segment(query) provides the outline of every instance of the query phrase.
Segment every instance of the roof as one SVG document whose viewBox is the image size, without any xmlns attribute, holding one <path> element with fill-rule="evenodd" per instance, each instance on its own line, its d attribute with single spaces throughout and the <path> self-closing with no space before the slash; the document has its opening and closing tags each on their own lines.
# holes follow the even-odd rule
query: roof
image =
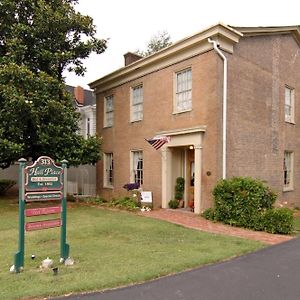
<svg viewBox="0 0 300 300">
<path fill-rule="evenodd" d="M 185 38 L 155 53 L 117 70 L 105 76 L 90 83 L 89 85 L 96 93 L 104 91 L 125 83 L 150 73 L 156 72 L 160 69 L 171 65 L 175 63 L 195 56 L 202 53 L 212 50 L 213 45 L 207 42 L 208 38 L 214 39 L 222 50 L 229 53 L 233 53 L 233 46 L 244 36 L 266 35 L 275 34 L 292 34 L 300 47 L 300 25 L 292 26 L 262 27 L 238 27 L 226 25 L 219 23 L 195 34 Z"/>
<path fill-rule="evenodd" d="M 86 106 L 95 105 L 96 103 L 95 95 L 94 94 L 92 90 L 84 89 L 84 103 L 83 105 L 79 104 L 76 98 L 75 99 L 75 95 L 74 91 L 75 87 L 74 86 L 66 85 L 67 91 L 71 93 L 73 97 L 74 101 L 75 101 L 77 106 Z"/>
</svg>

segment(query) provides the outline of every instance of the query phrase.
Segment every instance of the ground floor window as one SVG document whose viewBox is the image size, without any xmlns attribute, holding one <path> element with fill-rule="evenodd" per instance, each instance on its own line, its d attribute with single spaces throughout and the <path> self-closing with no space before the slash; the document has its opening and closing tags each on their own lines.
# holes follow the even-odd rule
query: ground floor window
<svg viewBox="0 0 300 300">
<path fill-rule="evenodd" d="M 293 189 L 293 152 L 289 151 L 285 151 L 284 154 L 284 164 L 283 168 L 284 174 L 284 190 L 289 190 Z"/>
<path fill-rule="evenodd" d="M 112 187 L 114 183 L 113 180 L 114 176 L 113 163 L 113 153 L 104 153 L 104 186 L 107 187 Z"/>
<path fill-rule="evenodd" d="M 141 186 L 143 183 L 143 152 L 141 151 L 131 151 L 131 179 L 130 177 L 131 182 L 139 183 Z"/>
</svg>

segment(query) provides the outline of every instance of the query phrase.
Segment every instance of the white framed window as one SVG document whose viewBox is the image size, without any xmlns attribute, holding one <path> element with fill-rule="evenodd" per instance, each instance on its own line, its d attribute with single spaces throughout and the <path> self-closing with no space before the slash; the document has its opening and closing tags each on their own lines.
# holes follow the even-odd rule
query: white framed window
<svg viewBox="0 0 300 300">
<path fill-rule="evenodd" d="M 141 151 L 131 151 L 131 163 L 130 182 L 140 183 L 138 184 L 142 185 L 143 183 L 143 152 Z"/>
<path fill-rule="evenodd" d="M 181 112 L 188 111 L 192 109 L 192 72 L 191 68 L 189 68 L 176 73 L 175 74 L 175 85 L 174 106 L 174 112 L 176 113 Z"/>
<path fill-rule="evenodd" d="M 113 157 L 113 153 L 104 153 L 104 187 L 113 187 L 114 183 L 114 170 Z"/>
<path fill-rule="evenodd" d="M 131 88 L 131 122 L 139 121 L 143 119 L 143 85 L 141 84 L 137 86 Z"/>
<path fill-rule="evenodd" d="M 295 121 L 294 117 L 295 111 L 295 106 L 294 93 L 294 89 L 288 86 L 285 86 L 285 122 L 294 123 Z"/>
<path fill-rule="evenodd" d="M 293 167 L 294 153 L 291 151 L 285 151 L 284 154 L 283 174 L 284 176 L 284 191 L 294 190 L 293 189 Z"/>
<path fill-rule="evenodd" d="M 112 127 L 114 122 L 114 114 L 113 95 L 112 95 L 105 97 L 104 106 L 104 127 Z"/>
<path fill-rule="evenodd" d="M 89 137 L 91 136 L 91 121 L 89 117 L 86 119 L 86 136 Z"/>
</svg>

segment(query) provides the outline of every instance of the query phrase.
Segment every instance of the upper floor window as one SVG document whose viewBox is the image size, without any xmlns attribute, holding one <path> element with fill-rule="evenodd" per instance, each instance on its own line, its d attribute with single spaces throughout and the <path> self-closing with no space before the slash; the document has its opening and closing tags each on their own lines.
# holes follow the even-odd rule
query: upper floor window
<svg viewBox="0 0 300 300">
<path fill-rule="evenodd" d="M 283 166 L 284 178 L 284 190 L 292 190 L 293 188 L 293 152 L 289 151 L 285 151 L 284 154 L 284 162 Z"/>
<path fill-rule="evenodd" d="M 174 112 L 182 112 L 187 111 L 192 109 L 192 72 L 190 68 L 176 73 L 175 76 L 175 91 L 174 108 Z"/>
<path fill-rule="evenodd" d="M 104 106 L 104 127 L 111 127 L 113 126 L 114 118 L 114 112 L 113 101 L 113 97 L 112 95 L 110 96 L 105 97 Z"/>
<path fill-rule="evenodd" d="M 104 187 L 112 187 L 114 182 L 113 181 L 114 176 L 113 176 L 114 171 L 113 162 L 113 153 L 104 153 Z"/>
<path fill-rule="evenodd" d="M 287 86 L 285 88 L 285 121 L 290 123 L 294 123 L 295 121 L 294 117 L 295 109 L 294 93 L 294 89 Z"/>
<path fill-rule="evenodd" d="M 132 88 L 131 91 L 131 122 L 143 120 L 143 85 L 139 85 L 137 86 Z"/>
<path fill-rule="evenodd" d="M 131 151 L 131 179 L 130 177 L 131 182 L 139 183 L 141 186 L 143 183 L 143 152 L 141 151 Z"/>
</svg>

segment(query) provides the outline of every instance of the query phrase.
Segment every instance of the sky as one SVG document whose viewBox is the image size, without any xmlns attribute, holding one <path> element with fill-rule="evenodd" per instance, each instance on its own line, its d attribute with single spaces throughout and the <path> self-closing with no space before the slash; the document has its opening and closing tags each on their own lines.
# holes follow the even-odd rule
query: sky
<svg viewBox="0 0 300 300">
<path fill-rule="evenodd" d="M 79 85 L 85 88 L 89 88 L 88 84 L 124 66 L 124 53 L 145 50 L 150 39 L 159 32 L 166 31 L 170 34 L 173 43 L 218 23 L 235 26 L 277 26 L 300 25 L 300 0 L 253 0 L 249 1 L 237 0 L 216 0 L 212 1 L 194 0 L 108 0 L 80 0 L 75 10 L 92 17 L 96 26 L 98 38 L 108 39 L 107 50 L 100 55 L 92 54 L 83 62 L 87 70 L 84 77 L 78 76 L 65 72 L 66 83 L 75 86 Z"/>
</svg>

